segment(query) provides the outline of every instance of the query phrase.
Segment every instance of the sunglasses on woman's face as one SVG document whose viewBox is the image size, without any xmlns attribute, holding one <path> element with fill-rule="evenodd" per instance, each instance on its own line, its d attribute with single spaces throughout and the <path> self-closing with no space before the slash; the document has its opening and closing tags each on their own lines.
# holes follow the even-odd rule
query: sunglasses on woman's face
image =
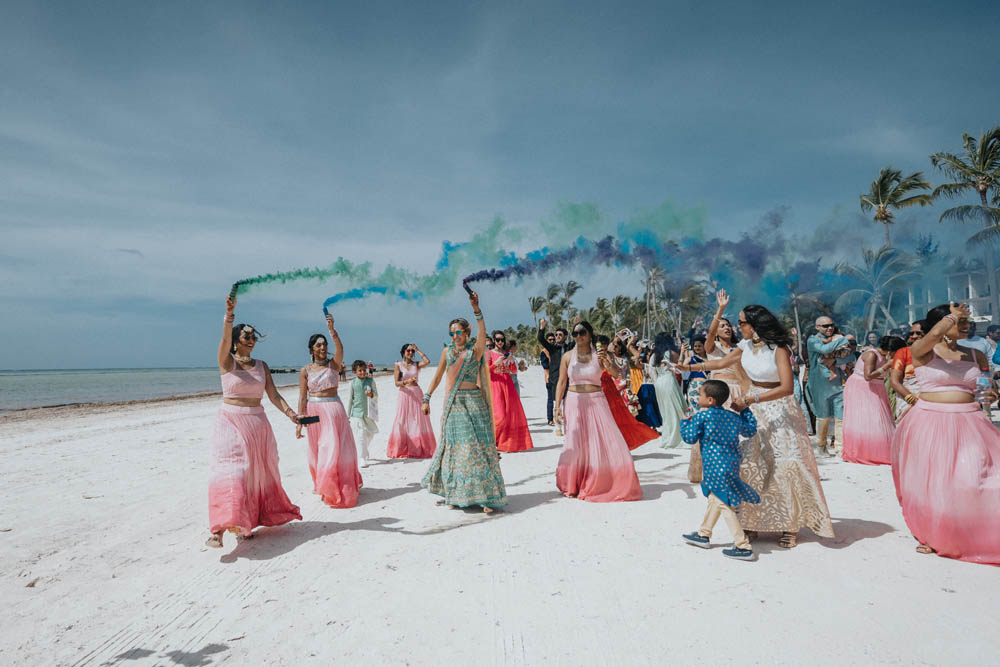
<svg viewBox="0 0 1000 667">
<path fill-rule="evenodd" d="M 588 331 L 580 329 L 582 330 L 573 330 L 572 335 L 574 338 L 584 336 L 587 332 Z"/>
<path fill-rule="evenodd" d="M 493 340 L 497 343 L 504 343 L 505 341 L 505 339 L 500 337 L 498 337 Z"/>
<path fill-rule="evenodd" d="M 451 331 L 450 334 L 451 338 L 461 334 L 464 334 L 465 332 L 461 330 L 457 330 L 459 331 Z"/>
</svg>

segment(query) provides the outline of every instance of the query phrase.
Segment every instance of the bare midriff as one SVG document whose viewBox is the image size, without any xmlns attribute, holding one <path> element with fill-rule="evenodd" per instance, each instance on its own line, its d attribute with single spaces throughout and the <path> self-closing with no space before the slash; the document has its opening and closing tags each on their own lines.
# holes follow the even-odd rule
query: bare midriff
<svg viewBox="0 0 1000 667">
<path fill-rule="evenodd" d="M 944 391 L 940 392 L 921 392 L 918 397 L 922 400 L 935 403 L 970 403 L 975 401 L 974 395 L 966 392 L 956 391 Z"/>
<path fill-rule="evenodd" d="M 751 381 L 753 386 L 767 389 L 771 389 L 776 388 L 780 386 L 780 382 L 765 382 Z"/>
<path fill-rule="evenodd" d="M 261 399 L 255 398 L 226 397 L 222 400 L 226 404 L 241 407 L 259 407 L 261 404 Z"/>
<path fill-rule="evenodd" d="M 601 391 L 601 387 L 596 385 L 588 384 L 581 384 L 579 385 L 570 385 L 568 388 L 569 391 L 576 393 L 592 393 L 596 392 Z"/>
<path fill-rule="evenodd" d="M 310 397 L 319 398 L 325 398 L 336 397 L 338 394 L 338 388 L 334 387 L 330 387 L 332 388 L 322 390 L 317 392 L 311 392 L 307 395 Z"/>
<path fill-rule="evenodd" d="M 479 388 L 477 384 L 468 382 L 464 382 L 459 385 L 459 390 L 473 390 Z"/>
</svg>

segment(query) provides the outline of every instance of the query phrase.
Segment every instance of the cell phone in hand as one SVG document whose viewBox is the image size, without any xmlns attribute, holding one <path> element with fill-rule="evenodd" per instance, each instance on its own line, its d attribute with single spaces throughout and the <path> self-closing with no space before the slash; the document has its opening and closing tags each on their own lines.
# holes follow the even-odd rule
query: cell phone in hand
<svg viewBox="0 0 1000 667">
<path fill-rule="evenodd" d="M 301 425 L 307 425 L 315 423 L 318 423 L 320 419 L 319 416 L 307 416 L 298 418 L 298 423 Z"/>
</svg>

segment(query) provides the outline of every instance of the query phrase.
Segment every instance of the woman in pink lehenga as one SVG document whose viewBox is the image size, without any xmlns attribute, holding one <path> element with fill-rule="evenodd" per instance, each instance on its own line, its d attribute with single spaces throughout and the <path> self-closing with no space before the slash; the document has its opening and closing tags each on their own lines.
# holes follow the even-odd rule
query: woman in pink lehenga
<svg viewBox="0 0 1000 667">
<path fill-rule="evenodd" d="M 396 362 L 394 368 L 395 385 L 399 388 L 396 415 L 387 447 L 387 458 L 412 458 L 423 459 L 430 458 L 434 455 L 437 445 L 430 418 L 422 412 L 422 391 L 418 383 L 419 371 L 430 364 L 428 357 L 413 344 L 409 343 L 401 348 L 402 362 Z M 417 353 L 421 356 L 421 362 L 415 362 L 413 358 Z"/>
<path fill-rule="evenodd" d="M 619 371 L 603 350 L 597 351 L 593 343 L 593 329 L 587 321 L 574 324 L 572 335 L 576 344 L 574 349 L 563 356 L 556 393 L 555 415 L 557 422 L 565 422 L 565 444 L 559 459 L 556 474 L 557 487 L 564 495 L 594 502 L 608 502 L 638 500 L 643 497 L 630 451 L 615 421 L 601 386 L 602 367 L 610 374 L 617 377 Z M 565 420 L 562 406 L 565 397 Z"/>
<path fill-rule="evenodd" d="M 919 398 L 898 425 L 892 443 L 892 472 L 904 519 L 919 544 L 917 551 L 973 562 L 1000 566 L 1000 431 L 992 424 L 975 398 L 978 376 L 988 369 L 988 361 L 981 351 L 957 345 L 958 340 L 965 337 L 969 328 L 969 306 L 952 303 L 934 308 L 927 315 L 924 337 L 911 346 L 915 371 L 921 390 Z M 996 394 L 989 388 L 985 400 L 996 401 Z"/>
<path fill-rule="evenodd" d="M 297 506 L 293 505 L 281 485 L 276 439 L 261 403 L 263 394 L 294 423 L 298 423 L 298 416 L 276 390 L 266 363 L 250 357 L 258 336 L 251 326 L 244 324 L 233 325 L 236 299 L 231 296 L 227 301 L 227 309 L 218 355 L 223 391 L 223 403 L 218 412 L 213 430 L 209 487 L 209 517 L 211 536 L 206 542 L 208 547 L 221 548 L 224 531 L 229 531 L 247 539 L 257 526 L 277 526 L 302 517 Z"/>
<path fill-rule="evenodd" d="M 895 425 L 884 381 L 884 376 L 892 364 L 887 359 L 888 349 L 893 337 L 886 336 L 881 338 L 876 347 L 867 349 L 855 365 L 854 370 L 845 383 L 843 398 L 843 445 L 842 456 L 845 461 L 870 465 L 889 465 L 891 461 L 891 443 Z"/>
<path fill-rule="evenodd" d="M 340 374 L 343 370 L 343 348 L 331 316 L 327 315 L 328 330 L 335 344 L 335 356 L 328 359 L 328 342 L 322 334 L 315 334 L 310 337 L 308 345 L 312 361 L 301 369 L 299 379 L 299 411 L 311 417 L 319 417 L 319 422 L 297 427 L 295 436 L 301 439 L 303 427 L 308 437 L 308 464 L 314 484 L 314 493 L 320 495 L 324 503 L 335 508 L 347 508 L 356 506 L 362 481 L 358 468 L 356 445 L 347 413 L 338 395 Z"/>
<path fill-rule="evenodd" d="M 495 349 L 487 351 L 493 407 L 496 444 L 497 449 L 504 452 L 518 452 L 533 449 L 533 444 L 523 407 L 512 379 L 512 373 L 516 373 L 517 366 L 514 357 L 506 352 L 506 335 L 497 329 L 492 335 Z"/>
</svg>

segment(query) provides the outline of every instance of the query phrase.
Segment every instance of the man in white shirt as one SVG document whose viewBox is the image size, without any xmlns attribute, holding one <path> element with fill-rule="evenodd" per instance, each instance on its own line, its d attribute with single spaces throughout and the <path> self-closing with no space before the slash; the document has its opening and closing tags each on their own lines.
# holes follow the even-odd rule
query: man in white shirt
<svg viewBox="0 0 1000 667">
<path fill-rule="evenodd" d="M 970 320 L 967 338 L 958 340 L 958 344 L 965 347 L 979 350 L 986 356 L 987 360 L 991 360 L 997 344 L 992 340 L 976 335 L 976 323 Z"/>
</svg>

